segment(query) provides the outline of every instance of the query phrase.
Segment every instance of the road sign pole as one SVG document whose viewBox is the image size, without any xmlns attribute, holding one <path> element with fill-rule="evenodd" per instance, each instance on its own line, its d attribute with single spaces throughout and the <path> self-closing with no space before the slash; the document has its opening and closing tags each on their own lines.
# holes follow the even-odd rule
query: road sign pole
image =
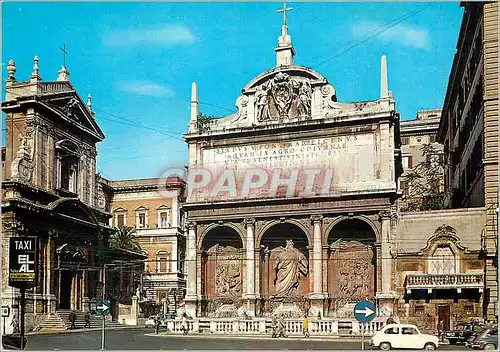
<svg viewBox="0 0 500 352">
<path fill-rule="evenodd" d="M 20 310 L 21 308 L 20 315 L 20 321 L 21 327 L 20 325 L 21 341 L 21 350 L 24 350 L 25 324 L 25 285 L 22 285 L 20 289 L 21 296 L 20 299 Z"/>
<path fill-rule="evenodd" d="M 101 350 L 105 350 L 105 315 L 103 315 L 102 318 L 102 335 L 101 342 L 102 340 L 101 346 Z"/>
<path fill-rule="evenodd" d="M 365 323 L 361 323 L 362 334 L 361 345 L 361 350 L 364 350 L 364 341 L 365 327 Z"/>
<path fill-rule="evenodd" d="M 106 297 L 106 270 L 107 266 L 105 263 L 103 266 L 103 285 L 102 296 L 103 302 L 105 301 Z M 105 314 L 102 314 L 102 331 L 101 346 L 101 350 L 105 350 Z"/>
</svg>

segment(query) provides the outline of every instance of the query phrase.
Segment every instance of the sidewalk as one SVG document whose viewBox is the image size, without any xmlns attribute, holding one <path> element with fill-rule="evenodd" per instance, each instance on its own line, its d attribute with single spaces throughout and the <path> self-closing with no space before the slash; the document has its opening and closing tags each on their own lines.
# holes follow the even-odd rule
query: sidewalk
<svg viewBox="0 0 500 352">
<path fill-rule="evenodd" d="M 33 335 L 57 334 L 64 334 L 77 333 L 95 331 L 101 331 L 102 327 L 98 328 L 84 328 L 76 329 L 58 330 L 40 331 L 36 331 L 26 332 L 25 334 L 26 336 Z M 141 327 L 135 326 L 120 326 L 118 327 L 114 326 L 116 327 L 107 327 L 104 329 L 109 330 L 117 330 L 122 329 L 139 328 Z"/>
<path fill-rule="evenodd" d="M 356 342 L 361 343 L 361 336 L 342 336 L 338 335 L 332 336 L 312 336 L 307 338 L 302 336 L 290 336 L 286 338 L 272 338 L 271 334 L 264 334 L 260 335 L 254 334 L 239 335 L 235 334 L 222 334 L 200 333 L 195 334 L 191 333 L 186 335 L 182 334 L 171 334 L 164 332 L 160 332 L 159 334 L 151 333 L 146 333 L 145 336 L 153 337 L 184 338 L 207 339 L 238 339 L 269 340 L 277 340 L 300 341 L 323 341 L 327 342 L 331 341 L 346 342 Z M 369 337 L 365 337 L 365 343 L 371 338 Z"/>
</svg>

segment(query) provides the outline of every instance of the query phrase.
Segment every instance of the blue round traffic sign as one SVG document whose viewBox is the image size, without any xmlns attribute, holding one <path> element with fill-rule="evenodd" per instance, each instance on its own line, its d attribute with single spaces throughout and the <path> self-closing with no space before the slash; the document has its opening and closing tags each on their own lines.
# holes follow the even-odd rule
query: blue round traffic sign
<svg viewBox="0 0 500 352">
<path fill-rule="evenodd" d="M 356 319 L 357 320 L 364 323 L 373 320 L 375 317 L 376 308 L 374 304 L 370 301 L 360 301 L 355 305 L 354 310 L 354 315 Z"/>
<path fill-rule="evenodd" d="M 97 309 L 97 313 L 100 315 L 104 316 L 110 314 L 111 306 L 110 301 L 108 300 L 99 300 L 96 307 Z"/>
</svg>

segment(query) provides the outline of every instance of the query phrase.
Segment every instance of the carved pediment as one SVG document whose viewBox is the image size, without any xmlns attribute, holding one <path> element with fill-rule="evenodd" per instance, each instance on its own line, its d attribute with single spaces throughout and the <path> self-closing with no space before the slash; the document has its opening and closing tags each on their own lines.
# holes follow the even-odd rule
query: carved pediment
<svg viewBox="0 0 500 352">
<path fill-rule="evenodd" d="M 47 105 L 46 106 L 53 110 L 64 120 L 69 121 L 74 124 L 87 133 L 89 133 L 96 138 L 100 140 L 104 139 L 104 135 L 99 126 L 98 126 L 92 113 L 76 94 L 75 94 L 55 100 L 53 99 L 46 101 Z"/>
<path fill-rule="evenodd" d="M 253 127 L 261 125 L 276 125 L 300 122 L 304 123 L 310 120 L 322 120 L 339 121 L 357 119 L 364 119 L 369 115 L 391 111 L 394 107 L 387 102 L 378 100 L 347 103 L 338 103 L 335 88 L 329 84 L 326 78 L 314 70 L 301 66 L 291 65 L 293 66 L 280 66 L 259 75 L 249 82 L 242 91 L 242 95 L 237 98 L 236 102 L 237 112 L 226 116 L 197 123 L 197 132 L 223 132 L 227 129 Z"/>
<path fill-rule="evenodd" d="M 436 245 L 443 244 L 452 244 L 462 251 L 466 251 L 468 249 L 460 243 L 460 239 L 457 233 L 455 228 L 449 225 L 443 224 L 435 230 L 433 235 L 428 239 L 426 244 L 424 248 L 422 249 L 420 253 L 424 253 Z"/>
</svg>

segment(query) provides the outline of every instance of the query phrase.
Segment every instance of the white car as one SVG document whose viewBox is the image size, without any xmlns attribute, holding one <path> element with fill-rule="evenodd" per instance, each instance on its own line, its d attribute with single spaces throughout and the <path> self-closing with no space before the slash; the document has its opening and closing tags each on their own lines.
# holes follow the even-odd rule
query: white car
<svg viewBox="0 0 500 352">
<path fill-rule="evenodd" d="M 155 316 L 150 316 L 145 322 L 145 327 L 147 328 L 151 327 L 155 327 Z"/>
<path fill-rule="evenodd" d="M 422 334 L 415 325 L 409 324 L 388 324 L 373 335 L 370 341 L 371 346 L 382 350 L 401 349 L 416 349 L 435 350 L 439 344 L 439 340 L 437 336 L 425 334 Z"/>
</svg>

